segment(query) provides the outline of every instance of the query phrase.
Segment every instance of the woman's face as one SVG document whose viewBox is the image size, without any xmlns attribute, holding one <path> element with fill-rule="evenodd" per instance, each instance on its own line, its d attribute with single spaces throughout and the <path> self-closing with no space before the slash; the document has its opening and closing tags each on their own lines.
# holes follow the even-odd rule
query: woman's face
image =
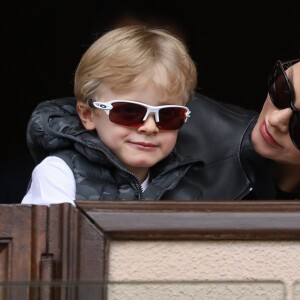
<svg viewBox="0 0 300 300">
<path fill-rule="evenodd" d="M 255 150 L 262 156 L 280 163 L 300 166 L 300 150 L 296 148 L 291 139 L 289 132 L 289 122 L 292 115 L 292 108 L 278 109 L 272 102 L 269 94 L 268 94 L 257 122 L 252 133 L 252 140 Z M 296 99 L 294 103 L 295 107 L 300 111 L 300 61 L 286 70 L 286 73 L 292 85 L 293 85 Z M 300 135 L 300 132 L 296 133 Z"/>
</svg>

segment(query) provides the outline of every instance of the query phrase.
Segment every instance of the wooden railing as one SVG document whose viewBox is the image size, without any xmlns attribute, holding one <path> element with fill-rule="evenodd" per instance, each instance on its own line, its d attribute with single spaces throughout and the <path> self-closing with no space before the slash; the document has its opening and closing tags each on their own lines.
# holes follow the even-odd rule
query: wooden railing
<svg viewBox="0 0 300 300">
<path fill-rule="evenodd" d="M 117 240 L 211 240 L 296 241 L 300 240 L 300 201 L 266 201 L 232 202 L 228 201 L 212 202 L 195 202 L 163 201 L 159 202 L 117 201 L 100 202 L 96 201 L 76 201 L 76 208 L 69 204 L 63 204 L 47 206 L 34 206 L 18 204 L 10 205 L 0 205 L 0 300 L 16 300 L 39 299 L 46 300 L 107 299 L 109 251 L 111 242 Z"/>
</svg>

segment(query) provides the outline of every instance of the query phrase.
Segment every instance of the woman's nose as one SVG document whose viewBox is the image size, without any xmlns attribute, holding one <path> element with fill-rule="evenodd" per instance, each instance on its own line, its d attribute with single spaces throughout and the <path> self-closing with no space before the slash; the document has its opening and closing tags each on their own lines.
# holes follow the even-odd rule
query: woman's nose
<svg viewBox="0 0 300 300">
<path fill-rule="evenodd" d="M 289 129 L 289 121 L 292 114 L 292 110 L 291 108 L 287 108 L 285 109 L 276 109 L 273 111 L 272 112 L 269 117 L 269 125 L 284 133 L 287 133 Z"/>
<path fill-rule="evenodd" d="M 151 134 L 159 132 L 159 130 L 155 121 L 155 117 L 154 114 L 151 113 L 144 122 L 138 129 L 138 132 L 142 132 L 144 133 Z"/>
</svg>

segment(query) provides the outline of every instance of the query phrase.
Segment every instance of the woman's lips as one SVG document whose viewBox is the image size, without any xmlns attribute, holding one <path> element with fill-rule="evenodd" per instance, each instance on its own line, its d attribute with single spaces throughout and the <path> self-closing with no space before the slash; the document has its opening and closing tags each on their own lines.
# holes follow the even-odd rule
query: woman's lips
<svg viewBox="0 0 300 300">
<path fill-rule="evenodd" d="M 266 123 L 267 122 L 263 121 L 260 127 L 260 131 L 263 138 L 269 145 L 274 146 L 278 146 L 276 147 L 280 146 L 275 140 L 269 132 L 267 128 Z"/>
</svg>

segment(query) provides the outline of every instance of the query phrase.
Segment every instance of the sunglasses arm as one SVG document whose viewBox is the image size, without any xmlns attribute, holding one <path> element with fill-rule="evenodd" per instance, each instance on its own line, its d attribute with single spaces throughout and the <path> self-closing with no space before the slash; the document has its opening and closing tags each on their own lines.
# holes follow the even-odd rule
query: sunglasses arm
<svg viewBox="0 0 300 300">
<path fill-rule="evenodd" d="M 107 115 L 109 115 L 109 111 L 114 107 L 109 103 L 97 102 L 93 102 L 92 98 L 91 100 L 90 98 L 88 101 L 88 106 L 91 108 L 95 108 L 99 109 L 104 110 Z"/>
</svg>

